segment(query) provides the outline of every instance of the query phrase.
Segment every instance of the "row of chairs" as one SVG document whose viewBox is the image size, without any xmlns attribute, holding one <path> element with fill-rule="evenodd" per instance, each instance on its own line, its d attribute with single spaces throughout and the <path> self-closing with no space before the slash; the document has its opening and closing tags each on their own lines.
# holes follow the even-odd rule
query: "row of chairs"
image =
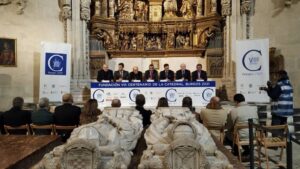
<svg viewBox="0 0 300 169">
<path fill-rule="evenodd" d="M 9 134 L 15 131 L 22 131 L 20 130 L 26 131 L 26 135 L 36 135 L 36 131 L 39 130 L 46 130 L 50 131 L 50 134 L 53 135 L 58 135 L 57 132 L 59 130 L 72 130 L 77 127 L 78 127 L 77 125 L 67 126 L 62 126 L 53 124 L 47 125 L 43 125 L 29 124 L 25 124 L 27 125 L 16 126 L 16 127 L 5 125 L 4 126 L 4 130 L 6 134 L 7 135 L 11 135 Z"/>
</svg>

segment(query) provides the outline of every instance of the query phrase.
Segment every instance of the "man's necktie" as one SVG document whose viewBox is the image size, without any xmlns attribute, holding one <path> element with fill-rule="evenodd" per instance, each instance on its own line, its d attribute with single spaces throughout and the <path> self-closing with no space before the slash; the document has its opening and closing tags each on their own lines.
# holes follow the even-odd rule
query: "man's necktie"
<svg viewBox="0 0 300 169">
<path fill-rule="evenodd" d="M 166 78 L 168 78 L 168 71 L 166 71 L 165 74 Z"/>
<path fill-rule="evenodd" d="M 121 71 L 120 74 L 121 78 L 123 78 L 123 71 Z"/>
<path fill-rule="evenodd" d="M 182 78 L 186 77 L 185 76 L 185 71 L 183 69 L 182 74 Z"/>
<path fill-rule="evenodd" d="M 202 78 L 201 77 L 200 74 L 201 74 L 198 70 L 198 79 Z"/>
<path fill-rule="evenodd" d="M 150 78 L 153 79 L 153 71 L 150 71 Z"/>
</svg>

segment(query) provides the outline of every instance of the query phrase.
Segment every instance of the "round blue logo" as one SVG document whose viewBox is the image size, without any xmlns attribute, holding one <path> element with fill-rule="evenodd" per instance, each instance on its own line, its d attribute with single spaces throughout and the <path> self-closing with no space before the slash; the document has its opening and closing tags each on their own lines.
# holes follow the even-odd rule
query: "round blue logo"
<svg viewBox="0 0 300 169">
<path fill-rule="evenodd" d="M 64 57 L 60 55 L 55 54 L 55 55 L 50 56 L 50 57 L 47 64 L 48 64 L 48 66 L 50 70 L 55 72 L 62 71 L 63 69 L 63 67 Z"/>
<path fill-rule="evenodd" d="M 135 102 L 136 98 L 137 95 L 140 94 L 140 90 L 138 89 L 132 89 L 129 93 L 129 99 L 133 102 Z"/>
<path fill-rule="evenodd" d="M 245 67 L 246 70 L 251 71 L 260 71 L 262 66 L 261 67 L 262 62 L 261 64 L 261 58 L 262 54 L 260 50 L 258 50 L 252 49 L 254 50 L 250 50 L 244 54 L 242 62 L 244 67 Z"/>
<path fill-rule="evenodd" d="M 202 98 L 206 101 L 209 102 L 211 98 L 212 98 L 214 94 L 214 90 L 210 88 L 206 88 L 203 92 L 202 94 Z"/>
<path fill-rule="evenodd" d="M 96 90 L 95 90 L 93 94 L 93 98 L 97 100 L 99 102 L 104 102 L 104 97 L 105 95 L 103 90 L 99 89 L 98 89 Z"/>
<path fill-rule="evenodd" d="M 178 95 L 176 89 L 171 88 L 173 89 L 168 89 L 165 94 L 165 96 L 169 102 L 176 102 Z"/>
</svg>

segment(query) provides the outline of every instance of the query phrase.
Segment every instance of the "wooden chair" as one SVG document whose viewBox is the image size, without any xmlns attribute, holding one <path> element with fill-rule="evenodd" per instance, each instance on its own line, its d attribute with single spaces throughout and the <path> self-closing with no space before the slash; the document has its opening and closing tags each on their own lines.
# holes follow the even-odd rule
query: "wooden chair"
<svg viewBox="0 0 300 169">
<path fill-rule="evenodd" d="M 67 130 L 71 131 L 79 126 L 75 125 L 67 126 L 55 125 L 54 125 L 54 131 L 55 135 L 58 135 L 57 130 Z"/>
<path fill-rule="evenodd" d="M 223 144 L 225 133 L 225 126 L 206 126 L 209 131 L 211 130 L 216 131 L 218 131 L 220 133 L 219 138 L 221 143 Z"/>
<path fill-rule="evenodd" d="M 286 135 L 288 127 L 287 125 L 275 125 L 271 126 L 262 126 L 262 130 L 259 131 L 259 137 L 257 137 L 258 150 L 259 166 L 261 169 L 261 161 L 260 157 L 261 151 L 261 147 L 264 147 L 265 151 L 265 153 L 267 169 L 269 169 L 269 157 L 267 149 L 271 147 L 274 148 L 281 148 L 280 157 L 280 162 L 282 159 L 283 153 L 283 149 L 286 148 Z M 275 130 L 281 130 L 283 131 L 282 136 L 275 136 L 277 137 L 268 136 L 268 132 L 271 132 Z"/>
<path fill-rule="evenodd" d="M 50 135 L 54 135 L 54 133 L 55 135 L 54 128 L 53 124 L 48 125 L 44 125 L 30 124 L 30 126 L 32 130 L 32 134 L 35 135 L 36 135 L 36 132 L 34 131 L 39 130 L 50 130 L 50 132 L 51 130 Z"/>
<path fill-rule="evenodd" d="M 27 123 L 26 125 L 16 126 L 14 126 L 4 125 L 4 130 L 6 134 L 6 135 L 10 135 L 11 134 L 10 131 L 15 131 L 26 130 L 26 135 L 30 135 L 31 131 L 30 133 L 30 127 Z"/>
<path fill-rule="evenodd" d="M 240 136 L 239 131 L 243 129 L 247 129 L 248 130 L 249 128 L 248 123 L 236 123 L 234 127 L 233 138 L 233 144 L 236 144 L 238 148 L 238 155 L 239 161 L 242 161 L 241 156 L 241 152 L 242 146 L 247 146 L 245 145 L 249 146 L 250 142 L 249 143 L 249 139 L 241 139 Z M 254 141 L 253 142 L 255 146 L 256 144 L 256 140 L 254 139 Z M 254 134 L 254 138 L 256 137 L 256 134 Z M 233 146 L 234 148 L 234 145 Z"/>
</svg>

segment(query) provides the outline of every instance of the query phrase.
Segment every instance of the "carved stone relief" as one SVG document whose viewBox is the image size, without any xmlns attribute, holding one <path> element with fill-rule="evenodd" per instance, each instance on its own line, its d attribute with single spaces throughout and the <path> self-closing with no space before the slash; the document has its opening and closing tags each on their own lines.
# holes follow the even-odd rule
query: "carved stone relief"
<svg viewBox="0 0 300 169">
<path fill-rule="evenodd" d="M 80 9 L 81 12 L 80 13 L 81 19 L 85 21 L 91 20 L 90 19 L 90 8 L 91 0 L 81 0 Z"/>
<path fill-rule="evenodd" d="M 24 9 L 25 9 L 27 4 L 27 0 L 15 0 L 15 3 L 17 7 L 17 9 L 16 13 L 19 15 L 23 14 L 24 13 Z M 12 3 L 14 1 L 12 0 L 0 0 L 0 6 L 3 5 L 8 5 Z"/>
<path fill-rule="evenodd" d="M 230 16 L 231 14 L 231 0 L 223 0 L 221 1 L 222 9 L 222 15 L 225 16 Z"/>
<path fill-rule="evenodd" d="M 209 77 L 214 78 L 221 78 L 223 75 L 224 62 L 224 58 L 221 56 L 209 56 L 211 57 L 207 57 L 207 69 L 208 67 L 207 72 Z"/>
</svg>

